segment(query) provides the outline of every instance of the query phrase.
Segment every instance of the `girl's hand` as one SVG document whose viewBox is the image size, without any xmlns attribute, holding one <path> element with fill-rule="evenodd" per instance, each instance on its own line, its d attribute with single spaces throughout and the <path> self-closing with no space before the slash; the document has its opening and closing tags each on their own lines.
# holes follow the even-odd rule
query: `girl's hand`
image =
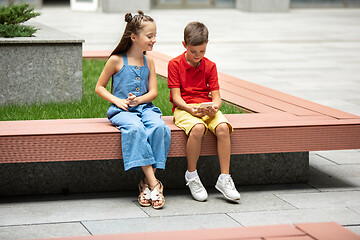
<svg viewBox="0 0 360 240">
<path fill-rule="evenodd" d="M 129 107 L 129 103 L 127 99 L 122 99 L 118 98 L 114 103 L 117 107 L 126 111 L 128 111 Z"/>
<path fill-rule="evenodd" d="M 127 99 L 129 107 L 134 107 L 138 106 L 139 102 L 138 103 L 138 98 L 134 95 L 131 93 L 129 93 L 129 97 Z"/>
</svg>

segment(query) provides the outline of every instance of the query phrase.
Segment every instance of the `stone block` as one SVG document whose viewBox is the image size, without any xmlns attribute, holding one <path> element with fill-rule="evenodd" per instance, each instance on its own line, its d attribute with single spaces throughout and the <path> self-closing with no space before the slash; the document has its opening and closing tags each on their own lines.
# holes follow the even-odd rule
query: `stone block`
<svg viewBox="0 0 360 240">
<path fill-rule="evenodd" d="M 29 3 L 31 5 L 36 7 L 37 8 L 41 8 L 43 4 L 43 0 L 16 0 L 13 2 L 18 3 Z M 0 0 L 0 5 L 6 5 L 8 4 L 8 0 Z"/>
<path fill-rule="evenodd" d="M 92 192 L 111 191 L 136 190 L 138 183 L 143 176 L 142 170 L 124 172 L 123 161 L 119 159 L 108 160 L 79 161 L 59 162 L 20 163 L 0 164 L 0 183 L 0 196 L 15 195 L 38 194 Z M 231 161 L 231 173 L 236 185 L 241 185 L 292 183 L 306 182 L 308 180 L 309 164 L 309 157 L 308 152 L 300 153 L 251 154 L 241 155 L 233 155 Z M 166 169 L 162 171 L 157 171 L 157 176 L 164 184 L 166 188 L 185 188 L 184 174 L 187 168 L 187 162 L 185 157 L 173 157 L 167 159 Z M 201 156 L 198 162 L 198 171 L 204 185 L 208 187 L 213 187 L 220 172 L 219 164 L 217 156 Z"/>
<path fill-rule="evenodd" d="M 249 12 L 285 12 L 289 11 L 290 5 L 290 0 L 236 0 L 236 7 L 237 9 Z"/>
<path fill-rule="evenodd" d="M 35 37 L 13 38 L 0 38 L 0 81 L 1 85 L 0 92 L 0 105 L 11 104 L 28 104 L 40 102 L 65 102 L 69 101 L 80 100 L 82 96 L 82 44 L 83 40 L 78 39 L 72 36 L 42 25 L 36 24 L 32 24 L 39 29 Z"/>
<path fill-rule="evenodd" d="M 151 5 L 151 1 L 149 0 L 130 0 L 132 1 L 124 0 L 102 0 L 101 2 L 103 11 L 106 12 L 111 13 L 115 13 L 119 12 L 123 13 L 130 12 L 136 12 L 137 10 L 141 10 L 145 12 L 146 15 L 146 12 L 150 11 Z"/>
</svg>

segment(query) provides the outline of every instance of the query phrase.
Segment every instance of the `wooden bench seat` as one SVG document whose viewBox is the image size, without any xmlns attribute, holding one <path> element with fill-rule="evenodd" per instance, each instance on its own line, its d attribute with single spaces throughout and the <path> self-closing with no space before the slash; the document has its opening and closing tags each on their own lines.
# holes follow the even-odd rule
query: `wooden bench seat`
<svg viewBox="0 0 360 240">
<path fill-rule="evenodd" d="M 108 120 L 95 118 L 96 119 L 73 119 L 18 121 L 0 121 L 0 163 L 28 162 L 69 161 L 115 159 L 122 158 L 119 130 L 112 126 Z M 355 148 L 359 148 L 360 136 L 358 122 L 353 119 L 345 119 L 337 121 L 325 116 L 314 118 L 305 117 L 300 120 L 292 115 L 285 113 L 277 114 L 269 113 L 261 114 L 236 114 L 226 115 L 235 128 L 235 132 L 231 135 L 232 141 L 232 154 L 291 152 Z M 170 128 L 172 133 L 172 140 L 169 153 L 169 157 L 185 156 L 186 134 L 173 124 L 171 116 L 164 116 L 163 119 Z M 201 155 L 216 155 L 216 138 L 210 131 L 204 138 Z"/>
</svg>

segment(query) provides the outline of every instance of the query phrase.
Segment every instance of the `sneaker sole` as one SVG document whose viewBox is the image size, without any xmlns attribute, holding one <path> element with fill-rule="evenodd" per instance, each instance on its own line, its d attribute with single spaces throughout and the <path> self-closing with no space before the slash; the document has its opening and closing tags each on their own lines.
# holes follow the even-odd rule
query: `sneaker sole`
<svg viewBox="0 0 360 240">
<path fill-rule="evenodd" d="M 193 194 L 191 193 L 191 190 L 190 193 L 191 193 L 193 199 L 200 202 L 203 202 L 207 200 L 208 196 L 205 199 L 202 200 L 202 199 L 196 199 Z M 189 189 L 190 190 L 190 189 Z"/>
<path fill-rule="evenodd" d="M 226 195 L 221 189 L 219 189 L 221 188 L 216 185 L 215 187 L 218 191 L 222 193 L 225 198 L 231 201 L 237 202 L 236 201 L 240 200 L 241 196 L 240 198 L 236 198 L 234 199 L 227 196 Z"/>
</svg>

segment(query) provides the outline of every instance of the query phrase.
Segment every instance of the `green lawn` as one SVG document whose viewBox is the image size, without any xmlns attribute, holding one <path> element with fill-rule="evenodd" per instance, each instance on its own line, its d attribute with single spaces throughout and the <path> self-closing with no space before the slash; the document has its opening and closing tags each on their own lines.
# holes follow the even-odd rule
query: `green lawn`
<svg viewBox="0 0 360 240">
<path fill-rule="evenodd" d="M 67 103 L 53 103 L 25 105 L 18 105 L 0 106 L 0 121 L 19 120 L 55 119 L 86 118 L 106 118 L 106 113 L 110 103 L 109 103 L 101 98 L 95 93 L 94 89 L 99 76 L 106 62 L 102 60 L 83 60 L 83 96 L 81 100 Z M 169 101 L 169 91 L 166 80 L 158 75 L 158 98 L 152 102 L 160 108 L 165 116 L 172 115 L 172 105 Z M 221 109 L 223 113 L 231 114 L 238 113 L 244 113 L 243 111 L 224 102 L 223 103 Z M 109 85 L 107 89 L 111 89 Z"/>
</svg>

